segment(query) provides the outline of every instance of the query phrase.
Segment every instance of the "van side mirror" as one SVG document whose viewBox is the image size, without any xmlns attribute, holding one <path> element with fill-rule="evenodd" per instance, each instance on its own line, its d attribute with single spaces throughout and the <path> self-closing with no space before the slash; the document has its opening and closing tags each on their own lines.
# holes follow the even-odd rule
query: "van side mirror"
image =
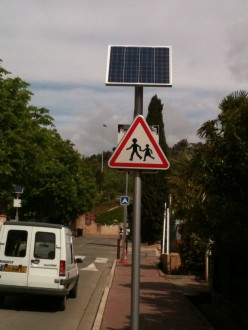
<svg viewBox="0 0 248 330">
<path fill-rule="evenodd" d="M 74 258 L 74 262 L 77 263 L 82 263 L 83 261 L 83 259 L 79 257 L 75 257 L 77 258 Z"/>
</svg>

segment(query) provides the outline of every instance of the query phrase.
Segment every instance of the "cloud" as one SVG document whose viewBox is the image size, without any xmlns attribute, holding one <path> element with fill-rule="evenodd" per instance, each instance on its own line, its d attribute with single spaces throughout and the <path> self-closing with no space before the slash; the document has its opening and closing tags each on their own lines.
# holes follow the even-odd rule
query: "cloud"
<svg viewBox="0 0 248 330">
<path fill-rule="evenodd" d="M 0 24 L 0 57 L 3 61 L 3 67 L 30 83 L 30 88 L 33 92 L 32 104 L 41 107 L 46 107 L 54 118 L 56 127 L 63 138 L 70 139 L 78 150 L 85 155 L 101 153 L 102 149 L 111 150 L 117 144 L 117 124 L 130 124 L 133 118 L 134 102 L 134 87 L 105 87 L 105 80 L 108 45 L 139 45 L 172 46 L 173 56 L 173 88 L 144 88 L 144 116 L 146 116 L 148 105 L 153 95 L 157 94 L 164 105 L 164 118 L 167 142 L 171 145 L 186 137 L 190 142 L 197 141 L 196 131 L 205 121 L 216 117 L 218 113 L 218 105 L 224 97 L 236 90 L 247 88 L 248 71 L 246 62 L 248 51 L 246 40 L 248 2 L 243 0 L 197 0 L 189 0 L 185 2 L 178 0 L 127 0 L 123 2 L 114 0 L 70 0 L 36 1 L 2 0 L 0 4 L 1 17 Z M 108 124 L 103 132 L 103 123 Z"/>
<path fill-rule="evenodd" d="M 248 56 L 248 51 L 247 34 L 248 24 L 247 20 L 242 22 L 238 23 L 232 27 L 229 31 L 229 35 L 230 47 L 228 53 L 229 67 L 234 78 L 238 81 L 243 82 L 247 82 L 248 78 L 248 66 L 247 62 Z"/>
</svg>

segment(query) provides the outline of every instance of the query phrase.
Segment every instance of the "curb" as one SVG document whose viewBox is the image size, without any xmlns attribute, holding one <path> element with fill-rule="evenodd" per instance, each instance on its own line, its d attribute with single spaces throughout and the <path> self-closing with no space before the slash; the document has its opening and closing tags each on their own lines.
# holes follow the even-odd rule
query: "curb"
<svg viewBox="0 0 248 330">
<path fill-rule="evenodd" d="M 112 283 L 115 271 L 117 260 L 116 258 L 111 269 L 109 277 L 108 284 L 104 291 L 98 310 L 94 323 L 92 330 L 99 330 L 101 326 L 102 320 L 104 313 L 105 308 L 108 296 Z"/>
</svg>

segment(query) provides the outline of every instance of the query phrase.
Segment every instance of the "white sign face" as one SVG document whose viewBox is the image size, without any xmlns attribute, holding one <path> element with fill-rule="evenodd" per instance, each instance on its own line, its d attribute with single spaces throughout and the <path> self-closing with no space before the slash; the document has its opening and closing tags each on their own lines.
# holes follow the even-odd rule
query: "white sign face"
<svg viewBox="0 0 248 330">
<path fill-rule="evenodd" d="M 121 140 L 124 136 L 128 130 L 130 126 L 131 125 L 123 124 L 119 124 L 118 127 L 118 144 L 119 144 Z M 151 125 L 149 126 L 152 134 L 157 143 L 159 143 L 159 126 L 157 125 Z"/>
<path fill-rule="evenodd" d="M 14 199 L 14 205 L 13 206 L 17 208 L 21 207 L 21 199 Z"/>
<path fill-rule="evenodd" d="M 161 169 L 165 170 L 169 168 L 169 163 L 167 159 L 159 145 L 155 139 L 149 127 L 143 117 L 144 116 L 137 116 L 117 147 L 109 161 L 109 166 L 115 168 L 150 169 Z"/>
</svg>

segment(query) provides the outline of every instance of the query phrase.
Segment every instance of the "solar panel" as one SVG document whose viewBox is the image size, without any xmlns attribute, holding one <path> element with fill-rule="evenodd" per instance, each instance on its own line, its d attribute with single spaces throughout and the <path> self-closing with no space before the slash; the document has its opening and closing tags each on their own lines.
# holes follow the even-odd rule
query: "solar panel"
<svg viewBox="0 0 248 330">
<path fill-rule="evenodd" d="M 106 78 L 106 85 L 127 85 L 156 86 L 172 86 L 171 54 L 172 52 L 171 47 L 164 47 L 126 46 L 108 46 L 108 58 Z"/>
</svg>

